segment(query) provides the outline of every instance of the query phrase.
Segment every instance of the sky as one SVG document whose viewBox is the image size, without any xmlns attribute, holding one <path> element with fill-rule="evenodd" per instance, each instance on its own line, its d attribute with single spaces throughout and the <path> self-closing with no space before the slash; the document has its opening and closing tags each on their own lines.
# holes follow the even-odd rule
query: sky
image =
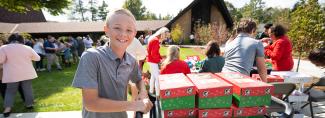
<svg viewBox="0 0 325 118">
<path fill-rule="evenodd" d="M 180 10 L 183 9 L 189 5 L 193 0 L 142 0 L 143 5 L 150 11 L 154 13 L 158 16 L 160 13 L 163 17 L 164 16 L 168 14 L 175 16 L 179 13 Z M 298 0 L 263 0 L 265 3 L 266 7 L 270 7 L 287 8 L 292 8 L 293 6 Z M 68 16 L 65 14 L 57 16 L 53 16 L 48 13 L 49 12 L 44 11 L 45 18 L 49 21 L 68 22 Z M 105 0 L 105 1 L 108 5 L 108 9 L 118 8 L 122 7 L 123 4 L 125 0 Z M 236 8 L 241 8 L 251 0 L 224 0 L 233 4 Z M 323 3 L 325 2 L 325 0 L 318 0 L 322 3 Z M 97 0 L 99 5 L 100 4 L 102 0 Z M 82 1 L 86 1 L 88 0 L 84 0 Z"/>
</svg>

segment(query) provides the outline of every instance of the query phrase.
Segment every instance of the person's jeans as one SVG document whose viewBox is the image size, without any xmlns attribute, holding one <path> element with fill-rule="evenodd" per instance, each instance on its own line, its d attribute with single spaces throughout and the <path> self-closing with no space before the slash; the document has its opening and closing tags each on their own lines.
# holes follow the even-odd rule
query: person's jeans
<svg viewBox="0 0 325 118">
<path fill-rule="evenodd" d="M 157 88 L 155 87 L 158 87 L 158 81 L 159 71 L 159 67 L 157 63 L 154 63 L 148 62 L 150 67 L 151 77 L 150 76 L 149 91 L 151 93 L 153 93 L 154 90 L 156 90 L 156 95 L 159 95 L 159 92 Z"/>
<path fill-rule="evenodd" d="M 43 63 L 44 55 L 43 54 L 39 54 L 38 52 L 39 57 L 40 55 L 40 60 L 38 61 L 36 61 L 36 69 L 42 69 L 43 67 Z"/>
</svg>

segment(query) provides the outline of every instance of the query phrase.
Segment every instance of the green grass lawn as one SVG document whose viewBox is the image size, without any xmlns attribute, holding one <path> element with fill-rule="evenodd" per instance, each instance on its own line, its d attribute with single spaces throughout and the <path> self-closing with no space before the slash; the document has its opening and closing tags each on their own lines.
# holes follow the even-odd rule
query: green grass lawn
<svg viewBox="0 0 325 118">
<path fill-rule="evenodd" d="M 18 91 L 15 100 L 14 106 L 12 112 L 39 112 L 68 111 L 81 110 L 82 103 L 81 98 L 81 89 L 71 87 L 71 86 L 77 65 L 75 65 L 69 68 L 66 68 L 62 71 L 43 72 L 39 72 L 38 75 L 39 77 L 33 80 L 33 89 L 35 100 L 35 105 L 33 110 L 26 110 L 22 101 L 18 93 Z M 189 48 L 181 48 L 181 59 L 185 59 L 186 56 L 191 55 L 199 55 L 202 60 L 205 57 L 197 49 Z M 160 51 L 164 56 L 166 53 L 167 48 L 162 46 Z M 144 65 L 144 71 L 148 70 L 147 64 Z M 3 106 L 3 100 L 1 100 L 0 105 Z M 4 110 L 1 106 L 1 112 Z"/>
</svg>

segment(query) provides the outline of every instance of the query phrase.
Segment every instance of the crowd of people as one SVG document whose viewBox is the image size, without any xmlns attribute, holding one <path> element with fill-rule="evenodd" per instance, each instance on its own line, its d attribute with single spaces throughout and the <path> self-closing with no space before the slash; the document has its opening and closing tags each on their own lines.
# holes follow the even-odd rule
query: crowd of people
<svg viewBox="0 0 325 118">
<path fill-rule="evenodd" d="M 9 117 L 14 101 L 14 97 L 17 91 L 20 92 L 27 109 L 32 109 L 34 99 L 32 89 L 32 79 L 37 77 L 36 71 L 52 71 L 52 64 L 55 64 L 58 70 L 62 70 L 61 63 L 68 67 L 73 63 L 79 63 L 72 84 L 73 87 L 80 88 L 82 92 L 83 105 L 82 116 L 86 118 L 116 117 L 127 118 L 126 111 L 140 111 L 145 114 L 151 109 L 152 105 L 148 98 L 148 94 L 159 95 L 158 86 L 158 75 L 163 74 L 182 73 L 187 74 L 192 73 L 188 63 L 180 59 L 181 51 L 179 47 L 175 45 L 168 46 L 166 57 L 162 56 L 160 52 L 160 46 L 163 42 L 170 43 L 168 39 L 169 31 L 165 26 L 161 28 L 153 34 L 150 31 L 148 36 L 141 35 L 138 39 L 135 38 L 136 34 L 136 20 L 130 11 L 123 9 L 118 9 L 109 12 L 104 28 L 105 35 L 110 38 L 104 40 L 99 40 L 96 44 L 98 48 L 92 48 L 94 43 L 90 36 L 73 38 L 71 35 L 67 40 L 57 40 L 54 36 L 49 36 L 45 39 L 39 38 L 34 41 L 25 41 L 21 35 L 17 34 L 12 34 L 6 43 L 0 39 L 0 77 L 2 81 L 1 87 L 1 94 L 4 99 L 4 116 Z M 286 30 L 283 26 L 269 24 L 265 25 L 265 31 L 256 35 L 257 25 L 252 19 L 242 19 L 235 28 L 233 35 L 226 43 L 224 50 L 219 49 L 219 44 L 215 41 L 211 41 L 206 44 L 205 54 L 206 58 L 202 62 L 202 66 L 199 72 L 238 72 L 249 76 L 255 65 L 262 81 L 266 82 L 267 69 L 265 63 L 266 58 L 272 61 L 272 70 L 279 71 L 290 71 L 293 67 L 292 46 L 291 42 L 286 34 Z M 324 66 L 324 47 L 310 53 L 309 58 L 314 65 Z M 148 62 L 150 73 L 151 73 L 148 92 L 142 79 L 141 74 L 144 61 Z M 132 90 L 132 101 L 127 101 L 127 90 L 129 84 Z M 47 59 L 47 65 L 46 69 L 44 68 L 43 59 Z M 147 44 L 147 50 L 141 45 Z M 33 61 L 36 61 L 34 69 L 33 65 Z M 191 41 L 195 37 L 191 35 Z M 58 62 L 61 58 L 62 62 Z"/>
</svg>

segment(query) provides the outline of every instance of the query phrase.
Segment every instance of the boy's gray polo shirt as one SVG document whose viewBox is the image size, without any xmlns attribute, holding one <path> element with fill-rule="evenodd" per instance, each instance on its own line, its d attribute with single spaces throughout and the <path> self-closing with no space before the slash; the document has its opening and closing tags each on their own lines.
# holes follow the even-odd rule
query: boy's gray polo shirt
<svg viewBox="0 0 325 118">
<path fill-rule="evenodd" d="M 107 45 L 100 47 L 96 49 L 89 49 L 83 53 L 80 61 L 73 81 L 72 86 L 80 88 L 98 89 L 98 97 L 105 98 L 113 100 L 126 101 L 127 99 L 127 85 L 129 80 L 135 83 L 141 80 L 141 74 L 138 66 L 135 59 L 127 53 L 125 53 L 124 58 L 121 60 L 117 57 Z M 126 112 L 102 113 L 96 112 L 92 112 L 88 111 L 83 107 L 82 114 L 83 118 L 127 118 Z"/>
<path fill-rule="evenodd" d="M 258 57 L 264 57 L 264 48 L 261 42 L 250 37 L 249 36 L 248 34 L 240 33 L 234 40 L 226 44 L 224 56 L 225 58 L 225 64 L 222 70 L 222 72 L 239 72 L 248 76 L 253 66 L 254 60 Z"/>
</svg>

